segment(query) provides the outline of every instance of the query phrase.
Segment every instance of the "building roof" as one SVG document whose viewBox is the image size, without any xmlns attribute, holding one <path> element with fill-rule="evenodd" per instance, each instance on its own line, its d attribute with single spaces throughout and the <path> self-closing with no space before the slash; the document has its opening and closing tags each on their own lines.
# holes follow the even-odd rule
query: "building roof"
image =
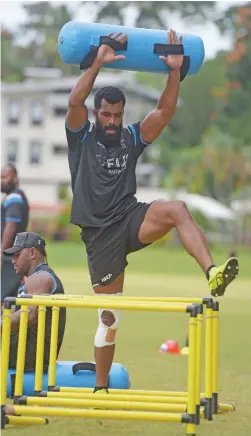
<svg viewBox="0 0 251 436">
<path fill-rule="evenodd" d="M 168 201 L 173 200 L 180 200 L 185 202 L 187 206 L 191 211 L 195 210 L 199 211 L 207 217 L 207 218 L 212 219 L 226 221 L 235 220 L 236 216 L 235 212 L 221 203 L 217 201 L 212 198 L 196 194 L 193 194 L 181 191 L 173 192 L 169 192 L 162 189 L 155 189 L 139 188 L 137 191 L 136 196 L 139 201 L 146 202 L 150 202 L 157 199 L 164 199 Z"/>
<path fill-rule="evenodd" d="M 231 204 L 231 206 L 234 211 L 240 215 L 251 215 L 251 199 L 249 198 L 244 198 L 246 199 L 234 200 Z"/>
<path fill-rule="evenodd" d="M 23 82 L 13 83 L 2 83 L 2 94 L 5 95 L 41 92 L 47 93 L 65 91 L 72 89 L 78 78 L 77 76 L 69 76 L 71 77 L 47 78 L 39 80 L 30 79 Z M 132 92 L 151 101 L 157 101 L 160 95 L 160 91 L 150 87 L 141 84 L 136 81 L 134 72 L 130 72 L 112 73 L 108 72 L 106 73 L 100 73 L 97 77 L 94 85 L 94 89 L 101 87 L 110 85 L 117 86 L 128 92 Z"/>
</svg>

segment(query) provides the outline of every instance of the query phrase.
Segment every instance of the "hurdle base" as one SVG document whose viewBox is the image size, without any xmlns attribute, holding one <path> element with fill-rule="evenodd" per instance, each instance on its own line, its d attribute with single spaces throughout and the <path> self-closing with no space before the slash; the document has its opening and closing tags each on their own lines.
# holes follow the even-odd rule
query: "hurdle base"
<svg viewBox="0 0 251 436">
<path fill-rule="evenodd" d="M 201 405 L 200 407 L 200 405 L 196 405 L 196 425 L 199 425 L 200 423 Z"/>
<path fill-rule="evenodd" d="M 212 421 L 213 419 L 213 405 L 212 398 L 205 398 L 206 402 L 204 410 L 204 418 L 209 421 Z"/>
<path fill-rule="evenodd" d="M 218 393 L 213 393 L 212 396 L 212 401 L 213 405 L 212 406 L 213 410 L 213 414 L 218 414 Z"/>
<path fill-rule="evenodd" d="M 182 412 L 182 416 L 181 423 L 192 424 L 196 424 L 196 416 L 195 414 L 183 413 Z"/>
<path fill-rule="evenodd" d="M 54 386 L 52 387 L 48 387 L 48 391 L 56 392 L 60 392 L 60 387 L 58 386 Z M 80 387 L 79 389 L 81 389 Z"/>
<path fill-rule="evenodd" d="M 22 395 L 14 395 L 13 398 L 13 403 L 14 405 L 19 404 L 19 400 Z"/>
<path fill-rule="evenodd" d="M 47 395 L 48 397 L 47 392 L 52 392 L 48 390 L 49 391 L 40 391 L 38 395 L 40 397 L 47 397 Z"/>
<path fill-rule="evenodd" d="M 2 405 L 1 408 L 1 430 L 5 428 L 6 421 L 5 406 Z"/>
</svg>

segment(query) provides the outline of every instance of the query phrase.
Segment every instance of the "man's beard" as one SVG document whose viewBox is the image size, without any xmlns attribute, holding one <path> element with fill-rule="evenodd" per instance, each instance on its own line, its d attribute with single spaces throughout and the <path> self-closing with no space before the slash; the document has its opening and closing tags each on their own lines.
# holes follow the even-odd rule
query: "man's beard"
<svg viewBox="0 0 251 436">
<path fill-rule="evenodd" d="M 7 194 L 11 193 L 14 189 L 15 189 L 16 185 L 14 182 L 10 182 L 7 184 L 1 184 L 1 192 Z"/>
<path fill-rule="evenodd" d="M 120 144 L 122 127 L 122 123 L 120 126 L 112 125 L 102 127 L 100 123 L 96 119 L 96 139 L 106 146 L 111 147 L 119 146 Z M 113 130 L 117 133 L 110 134 L 106 132 L 108 130 Z"/>
</svg>

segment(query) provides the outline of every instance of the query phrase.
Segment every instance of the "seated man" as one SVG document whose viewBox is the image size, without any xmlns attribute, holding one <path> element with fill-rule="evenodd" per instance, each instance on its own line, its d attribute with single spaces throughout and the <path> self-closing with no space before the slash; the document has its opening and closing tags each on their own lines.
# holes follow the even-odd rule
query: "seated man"
<svg viewBox="0 0 251 436">
<path fill-rule="evenodd" d="M 45 248 L 45 240 L 38 234 L 30 232 L 23 232 L 17 234 L 16 238 L 12 247 L 4 251 L 5 255 L 13 255 L 12 262 L 16 273 L 26 277 L 25 284 L 19 288 L 19 296 L 24 293 L 29 294 L 64 294 L 64 289 L 60 280 L 51 268 L 48 266 Z M 36 362 L 37 326 L 38 328 L 38 308 L 30 305 L 29 310 L 26 351 L 25 360 L 25 371 L 34 371 Z M 17 351 L 19 330 L 20 318 L 20 308 L 16 306 L 12 315 L 11 322 L 11 335 L 10 352 L 9 369 L 16 369 Z M 45 339 L 44 352 L 44 371 L 47 371 L 49 363 L 50 341 L 52 313 L 51 308 L 47 308 L 46 313 Z M 64 335 L 66 319 L 66 309 L 61 307 L 59 315 L 59 322 L 57 352 L 58 356 L 61 347 Z M 6 414 L 11 414 L 11 406 L 7 406 Z"/>
</svg>

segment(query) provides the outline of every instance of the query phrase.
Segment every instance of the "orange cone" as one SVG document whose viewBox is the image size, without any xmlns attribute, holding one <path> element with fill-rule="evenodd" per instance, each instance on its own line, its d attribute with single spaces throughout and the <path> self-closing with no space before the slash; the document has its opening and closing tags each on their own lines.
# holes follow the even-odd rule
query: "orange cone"
<svg viewBox="0 0 251 436">
<path fill-rule="evenodd" d="M 161 344 L 159 351 L 160 353 L 165 354 L 179 354 L 180 352 L 180 348 L 177 341 L 173 340 L 168 340 Z"/>
</svg>

